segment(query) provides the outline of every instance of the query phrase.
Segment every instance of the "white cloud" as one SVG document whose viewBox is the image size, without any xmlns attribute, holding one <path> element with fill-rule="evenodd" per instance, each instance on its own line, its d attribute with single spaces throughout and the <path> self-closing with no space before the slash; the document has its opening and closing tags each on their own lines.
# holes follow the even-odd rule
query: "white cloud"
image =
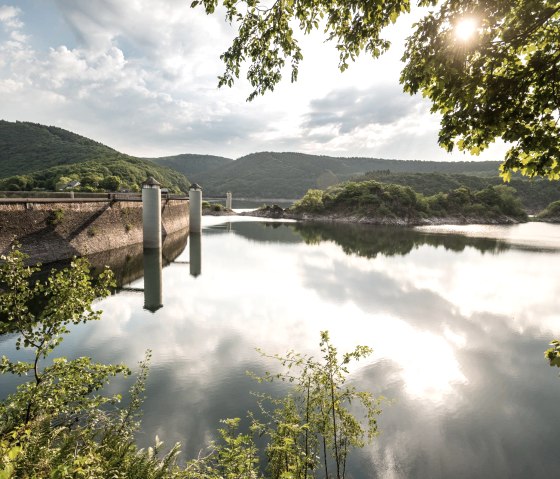
<svg viewBox="0 0 560 479">
<path fill-rule="evenodd" d="M 7 28 L 14 29 L 20 28 L 23 26 L 22 22 L 18 18 L 21 13 L 20 9 L 12 6 L 4 5 L 0 5 L 0 20 Z"/>
<path fill-rule="evenodd" d="M 224 70 L 219 56 L 229 45 L 234 33 L 219 14 L 208 16 L 200 9 L 193 9 L 183 0 L 132 0 L 125 2 L 114 0 L 56 0 L 51 7 L 76 38 L 75 45 L 60 40 L 55 29 L 45 32 L 32 23 L 24 24 L 21 18 L 33 18 L 22 8 L 33 9 L 33 2 L 24 7 L 0 6 L 0 24 L 8 35 L 0 43 L 0 90 L 4 119 L 33 121 L 61 126 L 98 140 L 127 153 L 148 156 L 193 152 L 211 153 L 234 157 L 258 150 L 297 150 L 312 153 L 431 159 L 450 159 L 436 144 L 437 118 L 428 115 L 422 101 L 399 92 L 400 50 L 404 36 L 414 17 L 405 18 L 387 33 L 395 43 L 394 49 L 379 61 L 361 57 L 344 75 L 338 72 L 336 50 L 317 33 L 301 40 L 305 57 L 297 84 L 283 83 L 272 93 L 251 103 L 244 102 L 251 88 L 243 78 L 232 88 L 217 89 L 217 77 Z M 335 101 L 341 113 L 332 111 Z M 352 104 L 343 104 L 350 97 Z"/>
</svg>

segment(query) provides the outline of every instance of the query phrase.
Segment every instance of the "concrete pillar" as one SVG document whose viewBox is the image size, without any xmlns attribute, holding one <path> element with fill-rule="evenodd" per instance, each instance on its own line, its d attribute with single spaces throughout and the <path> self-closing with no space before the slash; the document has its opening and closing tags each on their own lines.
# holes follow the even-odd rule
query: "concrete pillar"
<svg viewBox="0 0 560 479">
<path fill-rule="evenodd" d="M 74 196 L 74 191 L 72 191 L 74 190 L 70 191 L 70 198 L 73 199 L 74 199 L 75 195 Z"/>
<path fill-rule="evenodd" d="M 192 233 L 201 233 L 202 229 L 201 222 L 202 224 L 202 188 L 195 183 L 191 187 L 189 191 L 189 231 Z"/>
<path fill-rule="evenodd" d="M 162 244 L 161 211 L 161 202 L 160 185 L 152 176 L 142 184 L 143 222 L 143 245 L 145 249 L 156 248 L 161 250 Z"/>
<path fill-rule="evenodd" d="M 190 232 L 189 235 L 189 255 L 190 275 L 196 278 L 201 274 L 201 233 L 194 233 Z"/>
<path fill-rule="evenodd" d="M 232 194 L 231 192 L 227 192 L 226 195 L 226 208 L 231 210 L 232 208 Z"/>
<path fill-rule="evenodd" d="M 162 249 L 149 248 L 151 249 L 145 249 L 143 254 L 144 274 L 144 309 L 151 311 L 153 313 L 163 307 L 162 300 Z"/>
</svg>

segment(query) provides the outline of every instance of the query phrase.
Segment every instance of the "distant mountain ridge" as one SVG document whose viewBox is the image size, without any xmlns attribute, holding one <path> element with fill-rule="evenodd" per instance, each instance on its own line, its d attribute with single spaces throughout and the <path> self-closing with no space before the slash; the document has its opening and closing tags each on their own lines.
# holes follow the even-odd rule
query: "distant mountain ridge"
<svg viewBox="0 0 560 479">
<path fill-rule="evenodd" d="M 93 176 L 122 175 L 127 169 L 125 184 L 137 183 L 140 172 L 152 172 L 169 183 L 184 189 L 189 180 L 201 184 L 206 196 L 222 195 L 227 191 L 232 191 L 235 197 L 262 198 L 300 198 L 311 188 L 324 188 L 372 171 L 389 171 L 393 173 L 434 173 L 464 174 L 489 177 L 497 177 L 499 161 L 450 161 L 446 162 L 390 160 L 378 158 L 322 156 L 291 152 L 261 152 L 249 154 L 236 160 L 216 155 L 183 154 L 156 158 L 138 158 L 121 153 L 98 142 L 57 127 L 27 122 L 11 122 L 0 120 L 0 178 L 26 175 L 30 177 L 13 181 L 3 181 L 5 185 L 17 186 L 21 189 L 40 188 L 51 188 L 56 176 L 63 175 L 67 177 L 85 175 L 87 171 Z M 71 166 L 88 162 L 81 167 Z"/>
<path fill-rule="evenodd" d="M 197 176 L 197 183 L 201 183 L 207 195 L 218 195 L 231 190 L 235 196 L 270 198 L 299 198 L 310 188 L 324 188 L 370 171 L 389 170 L 393 172 L 426 173 L 436 172 L 488 176 L 497 176 L 500 161 L 456 161 L 450 162 L 390 160 L 377 158 L 322 156 L 290 152 L 262 152 L 250 154 L 216 168 L 200 172 Z"/>
<path fill-rule="evenodd" d="M 210 155 L 188 154 L 181 154 L 172 156 L 153 158 L 143 158 L 152 161 L 160 165 L 171 168 L 183 174 L 188 177 L 194 182 L 198 182 L 198 175 L 202 172 L 221 168 L 234 161 L 233 159 L 219 156 Z"/>
</svg>

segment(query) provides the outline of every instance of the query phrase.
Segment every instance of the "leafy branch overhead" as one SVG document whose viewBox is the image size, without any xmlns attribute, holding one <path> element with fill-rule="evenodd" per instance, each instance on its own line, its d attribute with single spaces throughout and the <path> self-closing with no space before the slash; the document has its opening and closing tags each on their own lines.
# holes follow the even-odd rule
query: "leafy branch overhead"
<svg viewBox="0 0 560 479">
<path fill-rule="evenodd" d="M 519 171 L 525 175 L 560 179 L 559 119 L 560 115 L 560 6 L 556 0 L 449 0 L 419 0 L 418 6 L 436 7 L 416 24 L 407 42 L 401 79 L 405 91 L 414 94 L 420 92 L 432 101 L 432 112 L 442 114 L 439 144 L 449 152 L 456 147 L 476 155 L 500 138 L 511 146 L 501 167 L 502 176 L 508 181 L 512 172 Z M 254 89 L 248 100 L 272 90 L 281 81 L 284 68 L 290 63 L 292 81 L 296 80 L 303 55 L 294 31 L 294 27 L 307 34 L 314 30 L 323 30 L 327 40 L 335 42 L 339 55 L 339 67 L 343 72 L 362 51 L 376 58 L 389 48 L 389 42 L 382 38 L 382 31 L 402 14 L 410 11 L 411 3 L 407 0 L 360 1 L 356 0 L 280 0 L 262 3 L 257 0 L 230 1 L 195 0 L 191 6 L 202 5 L 208 14 L 212 14 L 221 3 L 225 8 L 227 21 L 237 26 L 237 35 L 229 49 L 221 56 L 226 68 L 218 84 L 231 86 L 240 75 L 242 64 L 248 63 L 247 78 Z M 474 35 L 467 40 L 458 36 L 454 30 L 465 19 L 476 25 Z"/>
<path fill-rule="evenodd" d="M 344 0 L 340 1 L 280 0 L 273 2 L 260 2 L 256 0 L 244 0 L 236 2 L 229 0 L 194 0 L 190 6 L 202 5 L 208 14 L 213 14 L 221 2 L 226 10 L 226 21 L 237 24 L 238 34 L 230 47 L 221 57 L 226 66 L 225 72 L 219 79 L 219 86 L 231 86 L 240 75 L 242 63 L 249 62 L 247 78 L 254 89 L 247 99 L 252 100 L 258 95 L 272 90 L 281 81 L 283 68 L 289 63 L 291 68 L 291 81 L 297 81 L 299 63 L 304 58 L 293 28 L 295 24 L 306 34 L 322 28 L 329 41 L 335 42 L 339 55 L 339 66 L 342 71 L 364 50 L 376 58 L 389 48 L 389 42 L 380 37 L 383 28 L 396 21 L 399 15 L 410 10 L 410 2 L 406 0 L 388 0 L 370 1 Z"/>
</svg>

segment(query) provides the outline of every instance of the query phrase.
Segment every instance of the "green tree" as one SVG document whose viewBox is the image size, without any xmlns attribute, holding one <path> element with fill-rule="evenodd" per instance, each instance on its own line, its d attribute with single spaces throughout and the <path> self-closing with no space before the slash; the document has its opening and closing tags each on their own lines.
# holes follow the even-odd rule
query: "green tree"
<svg viewBox="0 0 560 479">
<path fill-rule="evenodd" d="M 420 92 L 432 101 L 432 111 L 442 113 L 439 144 L 450 152 L 456 146 L 477 154 L 498 138 L 512 144 L 501 167 L 504 178 L 509 179 L 512 171 L 519 171 L 526 176 L 546 176 L 552 179 L 560 179 L 560 153 L 558 116 L 560 107 L 560 59 L 558 43 L 560 36 L 560 4 L 555 0 L 446 0 L 437 11 L 429 14 L 418 23 L 413 34 L 408 40 L 404 60 L 406 64 L 401 77 L 405 91 L 412 93 Z M 470 21 L 475 29 L 471 38 L 460 38 L 455 29 L 464 21 Z"/>
<path fill-rule="evenodd" d="M 557 0 L 418 0 L 420 6 L 437 6 L 436 11 L 429 13 L 417 24 L 407 43 L 401 80 L 406 91 L 412 94 L 420 92 L 432 101 L 432 111 L 442 114 L 439 144 L 450 152 L 456 146 L 476 155 L 499 137 L 512 145 L 501 167 L 503 177 L 508 180 L 513 170 L 529 176 L 546 176 L 552 179 L 560 179 L 559 117 L 560 113 L 560 63 L 558 41 L 560 34 L 560 7 Z M 238 34 L 231 46 L 221 57 L 225 64 L 225 73 L 219 79 L 219 85 L 231 85 L 240 74 L 242 63 L 250 62 L 246 77 L 254 88 L 248 100 L 273 89 L 282 78 L 282 72 L 287 63 L 291 63 L 291 81 L 297 80 L 298 66 L 303 57 L 293 26 L 297 25 L 305 33 L 322 28 L 328 39 L 335 42 L 340 55 L 339 69 L 345 70 L 351 60 L 364 51 L 376 58 L 390 46 L 381 36 L 382 30 L 410 8 L 410 0 L 379 0 L 374 2 L 353 0 L 303 0 L 267 2 L 256 0 L 243 0 L 236 2 L 213 0 L 194 0 L 192 6 L 202 4 L 210 15 L 223 2 L 228 22 L 238 25 Z M 468 39 L 459 37 L 456 30 L 465 20 L 471 22 L 474 35 Z"/>
<path fill-rule="evenodd" d="M 268 477 L 301 479 L 315 477 L 323 471 L 326 477 L 345 478 L 347 459 L 351 449 L 362 447 L 377 435 L 377 416 L 381 413 L 380 398 L 375 398 L 370 392 L 359 391 L 353 386 L 347 384 L 350 363 L 365 358 L 373 352 L 368 346 L 357 346 L 353 351 L 340 355 L 332 343 L 326 330 L 321 334 L 320 349 L 323 357 L 319 360 L 292 351 L 283 356 L 269 356 L 280 362 L 284 369 L 278 374 L 267 373 L 264 377 L 253 376 L 259 381 L 281 381 L 293 385 L 293 390 L 286 397 L 276 398 L 266 394 L 259 395 L 259 404 L 264 420 L 253 419 L 252 428 L 269 439 L 266 448 Z M 361 407 L 364 417 L 361 421 L 353 413 Z"/>
<path fill-rule="evenodd" d="M 0 406 L 0 416 L 4 418 L 3 426 L 8 427 L 13 421 L 27 424 L 39 415 L 60 416 L 72 416 L 75 412 L 98 407 L 105 402 L 113 400 L 99 396 L 89 396 L 94 391 L 99 390 L 109 377 L 128 370 L 122 366 L 106 366 L 93 363 L 89 358 L 80 358 L 70 361 L 63 358 L 55 358 L 51 365 L 41 367 L 41 362 L 63 341 L 63 336 L 69 332 L 68 326 L 99 319 L 102 312 L 92 309 L 92 303 L 97 297 L 109 295 L 109 286 L 114 285 L 110 270 L 104 271 L 95 281 L 91 278 L 87 261 L 83 259 L 75 259 L 69 268 L 58 271 L 53 270 L 46 281 L 33 280 L 32 276 L 40 270 L 39 266 L 30 267 L 25 265 L 26 256 L 15 248 L 10 254 L 0 257 L 0 283 L 7 290 L 0 295 L 0 334 L 13 333 L 17 335 L 16 348 L 27 348 L 32 350 L 32 360 L 28 362 L 12 361 L 4 355 L 0 361 L 0 373 L 10 373 L 22 376 L 31 374 L 33 381 L 20 385 L 16 394 L 10 397 L 9 405 Z"/>
<path fill-rule="evenodd" d="M 108 191 L 112 191 L 114 192 L 118 190 L 120 188 L 122 181 L 120 177 L 113 175 L 111 175 L 106 177 L 101 181 L 99 182 L 99 186 Z"/>
<path fill-rule="evenodd" d="M 130 374 L 128 368 L 123 365 L 106 365 L 93 362 L 90 358 L 82 357 L 72 360 L 61 357 L 55 358 L 46 365 L 41 365 L 61 342 L 70 325 L 100 319 L 101 312 L 92 307 L 93 300 L 107 295 L 114 284 L 111 272 L 107 270 L 93 280 L 86 260 L 76 258 L 69 267 L 59 271 L 52 270 L 46 281 L 35 279 L 39 266 L 30 267 L 25 265 L 26 256 L 15 249 L 1 258 L 0 271 L 0 334 L 16 334 L 16 348 L 31 349 L 31 361 L 14 361 L 5 356 L 0 359 L 0 374 L 10 373 L 21 376 L 31 376 L 32 380 L 22 384 L 0 404 L 0 478 L 86 478 L 109 477 L 122 479 L 131 477 L 148 478 L 175 477 L 177 446 L 161 458 L 157 455 L 162 446 L 157 439 L 154 447 L 144 451 L 138 450 L 134 443 L 132 434 L 138 425 L 137 418 L 148 370 L 149 351 L 145 361 L 141 362 L 138 379 L 131 389 L 131 399 L 127 408 L 108 408 L 120 401 L 120 395 L 105 396 L 100 391 L 110 378 L 118 374 Z"/>
</svg>

